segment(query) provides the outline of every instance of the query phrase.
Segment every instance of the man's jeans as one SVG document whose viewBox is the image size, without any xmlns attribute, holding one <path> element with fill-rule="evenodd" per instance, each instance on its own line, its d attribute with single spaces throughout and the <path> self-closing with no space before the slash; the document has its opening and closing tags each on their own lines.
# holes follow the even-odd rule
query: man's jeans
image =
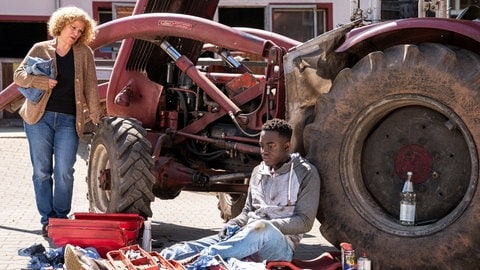
<svg viewBox="0 0 480 270">
<path fill-rule="evenodd" d="M 73 186 L 73 179 L 74 167 L 79 141 L 75 126 L 75 116 L 73 115 L 51 112 L 46 111 L 39 122 L 33 125 L 24 124 L 30 151 L 30 156 L 33 167 L 33 182 L 37 208 L 41 217 L 41 223 L 45 225 L 48 224 L 48 218 L 52 217 L 57 218 L 66 218 L 71 209 Z"/>
<path fill-rule="evenodd" d="M 242 259 L 248 257 L 258 262 L 267 261 L 291 261 L 293 257 L 293 250 L 289 245 L 286 237 L 274 226 L 270 222 L 263 220 L 258 220 L 247 225 L 230 238 L 224 241 L 220 239 L 218 235 L 214 235 L 197 240 L 174 245 L 161 251 L 161 255 L 167 259 L 182 260 L 197 254 L 204 255 L 219 255 L 223 258 L 232 258 Z"/>
</svg>

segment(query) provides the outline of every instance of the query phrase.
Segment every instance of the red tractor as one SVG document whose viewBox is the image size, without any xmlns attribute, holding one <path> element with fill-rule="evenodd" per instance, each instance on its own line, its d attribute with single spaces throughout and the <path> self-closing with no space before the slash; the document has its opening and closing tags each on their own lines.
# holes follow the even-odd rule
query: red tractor
<svg viewBox="0 0 480 270">
<path fill-rule="evenodd" d="M 212 21 L 219 0 L 185 1 L 138 0 L 132 16 L 100 25 L 97 39 L 91 46 L 95 49 L 123 39 L 109 82 L 99 85 L 99 92 L 105 103 L 107 114 L 95 131 L 91 143 L 88 172 L 90 210 L 94 212 L 135 212 L 147 217 L 152 215 L 149 204 L 156 198 L 173 199 L 183 190 L 217 192 L 221 216 L 227 220 L 239 213 L 244 202 L 250 171 L 259 161 L 258 133 L 263 122 L 274 117 L 287 119 L 294 127 L 293 146 L 317 166 L 321 175 L 320 205 L 317 216 L 323 236 L 335 246 L 346 240 L 368 252 L 376 269 L 477 269 L 480 264 L 480 215 L 480 25 L 474 12 L 466 12 L 460 19 L 414 18 L 365 25 L 360 21 L 339 27 L 304 43 L 262 30 L 229 27 Z M 399 222 L 399 195 L 408 172 L 413 172 L 412 179 L 417 196 L 416 224 L 406 227 Z M 0 94 L 0 109 L 10 109 L 21 97 L 12 84 Z"/>
</svg>

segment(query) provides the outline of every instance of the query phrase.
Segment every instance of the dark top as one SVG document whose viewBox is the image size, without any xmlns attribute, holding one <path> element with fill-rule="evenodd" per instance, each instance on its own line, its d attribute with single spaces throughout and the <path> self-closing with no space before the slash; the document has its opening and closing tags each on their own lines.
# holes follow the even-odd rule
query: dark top
<svg viewBox="0 0 480 270">
<path fill-rule="evenodd" d="M 74 65 L 74 56 L 73 51 L 71 48 L 68 53 L 63 57 L 57 54 L 56 53 L 57 75 L 56 80 L 58 81 L 57 85 L 52 89 L 52 94 L 49 99 L 46 108 L 47 111 L 57 112 L 62 113 L 74 115 L 76 114 L 74 85 L 75 72 Z"/>
</svg>

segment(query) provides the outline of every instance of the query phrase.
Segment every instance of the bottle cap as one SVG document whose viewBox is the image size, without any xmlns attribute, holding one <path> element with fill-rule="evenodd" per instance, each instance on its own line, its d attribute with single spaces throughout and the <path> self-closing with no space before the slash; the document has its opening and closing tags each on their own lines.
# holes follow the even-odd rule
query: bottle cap
<svg viewBox="0 0 480 270">
<path fill-rule="evenodd" d="M 353 250 L 352 244 L 344 242 L 343 241 L 340 245 L 341 248 L 345 250 Z"/>
</svg>

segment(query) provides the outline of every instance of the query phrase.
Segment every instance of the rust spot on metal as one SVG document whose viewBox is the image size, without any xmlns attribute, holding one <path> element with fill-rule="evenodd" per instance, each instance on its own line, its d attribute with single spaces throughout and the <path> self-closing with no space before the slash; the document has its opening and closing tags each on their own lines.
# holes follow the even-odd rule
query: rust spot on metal
<svg viewBox="0 0 480 270">
<path fill-rule="evenodd" d="M 170 27 L 179 28 L 187 30 L 191 30 L 193 29 L 193 25 L 189 23 L 184 22 L 175 20 L 160 20 L 158 23 L 158 25 L 166 27 Z"/>
</svg>

